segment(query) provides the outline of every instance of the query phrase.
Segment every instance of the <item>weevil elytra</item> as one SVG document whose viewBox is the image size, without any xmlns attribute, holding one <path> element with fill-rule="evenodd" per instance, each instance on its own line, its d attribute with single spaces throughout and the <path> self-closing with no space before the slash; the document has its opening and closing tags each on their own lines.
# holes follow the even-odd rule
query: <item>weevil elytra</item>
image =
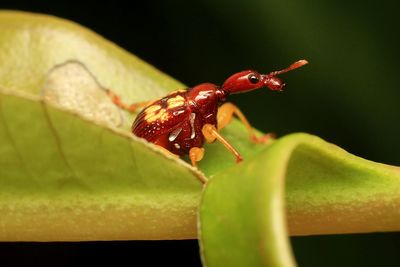
<svg viewBox="0 0 400 267">
<path fill-rule="evenodd" d="M 307 64 L 307 60 L 299 60 L 283 70 L 275 71 L 268 74 L 261 74 L 252 70 L 247 70 L 236 73 L 231 76 L 220 86 L 210 83 L 203 83 L 188 89 L 175 91 L 155 101 L 138 103 L 128 105 L 122 102 L 120 98 L 111 91 L 107 90 L 108 94 L 116 105 L 133 113 L 142 107 L 143 109 L 137 116 L 132 126 L 132 133 L 167 150 L 176 155 L 188 154 L 193 166 L 203 158 L 204 152 L 203 145 L 205 141 L 211 143 L 218 139 L 236 158 L 238 163 L 243 159 L 240 153 L 218 132 L 229 123 L 234 115 L 238 117 L 247 129 L 251 140 L 256 143 L 265 143 L 270 138 L 269 134 L 260 137 L 256 136 L 249 122 L 240 110 L 231 103 L 226 103 L 226 98 L 231 94 L 242 93 L 265 87 L 273 91 L 281 91 L 285 86 L 282 80 L 276 76 Z"/>
</svg>

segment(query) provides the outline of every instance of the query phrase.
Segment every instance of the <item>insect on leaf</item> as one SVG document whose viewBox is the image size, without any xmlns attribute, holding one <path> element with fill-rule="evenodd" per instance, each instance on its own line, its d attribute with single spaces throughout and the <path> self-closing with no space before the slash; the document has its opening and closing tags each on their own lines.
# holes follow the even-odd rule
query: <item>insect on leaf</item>
<svg viewBox="0 0 400 267">
<path fill-rule="evenodd" d="M 205 158 L 198 164 L 201 172 L 178 158 L 168 155 L 153 145 L 133 136 L 129 128 L 135 116 L 117 109 L 106 94 L 106 89 L 111 89 L 127 103 L 153 100 L 185 86 L 96 34 L 76 24 L 55 17 L 20 12 L 0 11 L 0 241 L 120 240 L 137 239 L 175 239 L 200 238 L 203 261 L 209 266 L 295 266 L 286 234 L 300 235 L 386 231 L 398 231 L 400 227 L 400 168 L 371 162 L 354 156 L 314 136 L 303 134 L 289 135 L 267 145 L 251 144 L 244 126 L 235 120 L 221 132 L 244 157 L 244 163 L 235 164 L 234 159 L 220 143 L 206 145 Z"/>
</svg>

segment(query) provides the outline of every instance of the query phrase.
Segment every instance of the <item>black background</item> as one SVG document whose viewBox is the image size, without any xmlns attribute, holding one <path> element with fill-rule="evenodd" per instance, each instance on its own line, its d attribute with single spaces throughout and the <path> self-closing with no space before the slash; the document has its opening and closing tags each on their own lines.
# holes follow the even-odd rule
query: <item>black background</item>
<svg viewBox="0 0 400 267">
<path fill-rule="evenodd" d="M 302 131 L 314 134 L 334 143 L 359 156 L 388 164 L 400 165 L 400 145 L 398 141 L 400 134 L 400 92 L 398 84 L 399 36 L 395 1 L 322 1 L 227 1 L 143 1 L 127 2 L 113 0 L 105 2 L 39 1 L 0 1 L 0 8 L 15 9 L 51 14 L 72 20 L 89 28 L 190 86 L 203 82 L 222 83 L 227 76 L 242 69 L 254 68 L 264 73 L 284 67 L 296 60 L 307 57 L 311 65 L 284 77 L 289 87 L 283 94 L 275 95 L 271 92 L 259 91 L 249 94 L 234 96 L 231 100 L 239 105 L 256 127 L 262 130 L 275 132 L 281 136 L 289 133 Z M 159 261 L 162 265 L 183 266 L 200 266 L 197 241 L 132 241 L 126 242 L 48 243 L 0 243 L 0 266 L 73 266 L 79 264 L 95 264 L 104 263 L 115 266 L 155 266 Z M 295 254 L 300 266 L 400 266 L 400 234 L 382 234 L 344 235 L 292 238 Z"/>
</svg>

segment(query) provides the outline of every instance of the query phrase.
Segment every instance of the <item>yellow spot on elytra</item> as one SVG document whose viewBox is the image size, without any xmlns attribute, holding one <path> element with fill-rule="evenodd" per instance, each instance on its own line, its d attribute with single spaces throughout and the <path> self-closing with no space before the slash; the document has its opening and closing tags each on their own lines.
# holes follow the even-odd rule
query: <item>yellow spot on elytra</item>
<svg viewBox="0 0 400 267">
<path fill-rule="evenodd" d="M 160 115 L 160 119 L 162 122 L 168 120 L 168 119 L 170 116 L 170 115 L 164 108 L 164 112 Z"/>
<path fill-rule="evenodd" d="M 169 112 L 165 109 L 164 108 L 162 109 L 156 109 L 151 111 L 153 112 L 148 112 L 148 111 L 146 108 L 145 114 L 146 114 L 144 118 L 148 123 L 155 122 L 153 121 L 159 120 L 162 122 L 166 121 L 167 120 L 171 117 L 170 116 Z"/>
<path fill-rule="evenodd" d="M 184 105 L 185 101 L 185 100 L 182 96 L 178 95 L 175 97 L 171 98 L 167 100 L 168 107 L 169 109 L 172 108 L 178 107 Z"/>
<path fill-rule="evenodd" d="M 153 113 L 158 110 L 162 108 L 161 107 L 160 105 L 152 105 L 148 107 L 145 109 L 145 111 L 146 115 L 152 113 Z"/>
</svg>

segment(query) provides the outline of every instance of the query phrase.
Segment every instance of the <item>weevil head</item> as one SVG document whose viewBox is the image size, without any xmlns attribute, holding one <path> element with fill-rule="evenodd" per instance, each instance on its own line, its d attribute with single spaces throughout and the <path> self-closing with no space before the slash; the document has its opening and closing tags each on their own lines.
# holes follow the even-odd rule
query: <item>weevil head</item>
<svg viewBox="0 0 400 267">
<path fill-rule="evenodd" d="M 228 92 L 229 93 L 239 93 L 246 92 L 263 87 L 263 79 L 262 75 L 255 71 L 251 70 L 246 70 L 234 74 L 227 79 L 222 86 L 222 89 Z"/>
<path fill-rule="evenodd" d="M 222 86 L 222 89 L 229 94 L 234 93 L 241 93 L 246 92 L 265 87 L 273 91 L 282 91 L 285 86 L 285 84 L 280 78 L 276 77 L 278 75 L 300 67 L 308 63 L 306 60 L 299 60 L 288 67 L 282 70 L 272 72 L 268 74 L 261 74 L 256 71 L 250 70 L 243 71 L 238 73 L 234 74 L 227 79 Z"/>
<path fill-rule="evenodd" d="M 267 75 L 261 74 L 256 71 L 251 70 L 247 70 L 234 74 L 227 79 L 222 86 L 223 89 L 229 93 L 241 93 L 246 92 L 265 87 L 269 88 L 270 90 L 279 91 L 283 89 L 285 85 L 282 80 L 277 77 L 271 75 Z"/>
</svg>

